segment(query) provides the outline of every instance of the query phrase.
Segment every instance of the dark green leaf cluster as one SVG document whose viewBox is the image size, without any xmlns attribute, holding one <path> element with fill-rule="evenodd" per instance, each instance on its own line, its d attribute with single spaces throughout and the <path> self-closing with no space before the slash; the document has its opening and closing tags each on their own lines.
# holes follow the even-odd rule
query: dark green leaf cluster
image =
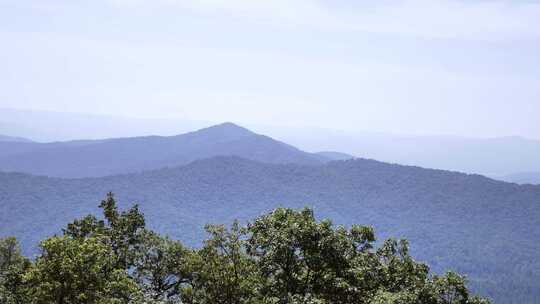
<svg viewBox="0 0 540 304">
<path fill-rule="evenodd" d="M 41 253 L 33 262 L 22 256 L 15 239 L 8 238 L 0 240 L 0 304 L 34 304 L 56 303 L 60 304 L 115 303 L 256 304 L 314 303 L 325 304 L 486 304 L 487 300 L 471 295 L 462 276 L 452 272 L 440 276 L 431 274 L 427 266 L 414 260 L 409 254 L 407 241 L 390 239 L 376 247 L 374 230 L 367 226 L 353 225 L 349 228 L 334 225 L 328 220 L 318 221 L 310 209 L 297 210 L 280 208 L 261 216 L 244 226 L 235 221 L 230 227 L 222 225 L 207 225 L 206 230 L 209 236 L 201 248 L 186 248 L 179 242 L 160 235 L 146 228 L 144 217 L 136 206 L 124 212 L 118 211 L 113 195 L 109 194 L 100 205 L 103 211 L 103 220 L 90 215 L 67 225 L 62 236 L 55 236 L 41 242 Z"/>
</svg>

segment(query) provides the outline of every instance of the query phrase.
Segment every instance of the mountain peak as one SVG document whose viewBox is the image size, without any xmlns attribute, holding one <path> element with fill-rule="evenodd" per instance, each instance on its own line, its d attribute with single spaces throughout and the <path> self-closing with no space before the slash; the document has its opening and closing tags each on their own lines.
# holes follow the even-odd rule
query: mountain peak
<svg viewBox="0 0 540 304">
<path fill-rule="evenodd" d="M 204 133 L 221 136 L 229 138 L 232 137 L 239 137 L 255 135 L 255 133 L 245 128 L 231 122 L 225 122 L 220 124 L 212 126 L 196 131 L 196 133 Z"/>
<path fill-rule="evenodd" d="M 249 130 L 236 124 L 232 122 L 225 122 L 218 124 L 213 126 L 213 127 L 224 128 L 236 129 Z"/>
</svg>

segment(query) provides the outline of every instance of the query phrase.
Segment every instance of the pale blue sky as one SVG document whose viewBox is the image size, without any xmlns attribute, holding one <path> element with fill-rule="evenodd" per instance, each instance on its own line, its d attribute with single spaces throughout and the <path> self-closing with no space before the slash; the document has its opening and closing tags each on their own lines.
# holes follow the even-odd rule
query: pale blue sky
<svg viewBox="0 0 540 304">
<path fill-rule="evenodd" d="M 91 1 L 71 0 L 0 0 L 0 107 L 106 114 L 142 117 L 174 117 L 208 121 L 230 121 L 271 125 L 315 126 L 323 128 L 417 134 L 450 134 L 472 136 L 495 136 L 518 135 L 540 139 L 540 2 L 533 1 L 375 1 L 315 0 L 95 0 Z"/>
</svg>

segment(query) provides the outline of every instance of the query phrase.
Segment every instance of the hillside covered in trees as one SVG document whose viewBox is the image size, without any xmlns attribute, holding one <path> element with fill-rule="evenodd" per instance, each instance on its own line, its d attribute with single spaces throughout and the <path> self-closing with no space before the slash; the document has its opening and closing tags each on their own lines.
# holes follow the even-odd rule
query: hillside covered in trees
<svg viewBox="0 0 540 304">
<path fill-rule="evenodd" d="M 148 227 L 190 246 L 200 246 L 204 236 L 201 228 L 208 223 L 228 223 L 237 218 L 243 223 L 277 207 L 299 208 L 312 207 L 320 217 L 331 218 L 338 224 L 349 226 L 355 223 L 362 223 L 374 227 L 382 239 L 392 236 L 406 238 L 411 241 L 411 253 L 420 260 L 425 261 L 437 274 L 449 269 L 468 275 L 472 289 L 494 299 L 496 303 L 534 303 L 540 296 L 540 262 L 538 258 L 540 233 L 540 186 L 523 186 L 496 181 L 481 176 L 387 164 L 363 159 L 332 162 L 323 165 L 265 164 L 234 157 L 219 157 L 197 161 L 185 166 L 140 173 L 99 178 L 67 179 L 39 177 L 16 173 L 0 173 L 0 236 L 15 236 L 21 241 L 25 254 L 30 255 L 37 253 L 36 244 L 45 237 L 60 232 L 63 224 L 86 214 L 96 212 L 95 202 L 109 191 L 115 191 L 121 206 L 137 202 L 147 217 Z"/>
<path fill-rule="evenodd" d="M 180 303 L 269 304 L 274 303 L 325 304 L 488 304 L 488 300 L 471 295 L 462 276 L 452 272 L 441 275 L 431 274 L 427 265 L 415 261 L 409 254 L 408 243 L 404 240 L 388 239 L 376 246 L 374 230 L 367 226 L 353 225 L 348 229 L 342 226 L 334 226 L 330 220 L 317 221 L 311 209 L 296 210 L 280 208 L 260 216 L 242 227 L 236 222 L 229 226 L 206 225 L 207 237 L 202 247 L 193 249 L 183 246 L 181 242 L 164 237 L 146 228 L 144 217 L 136 205 L 125 212 L 119 211 L 113 196 L 109 194 L 100 204 L 104 214 L 99 219 L 92 214 L 64 226 L 62 235 L 50 237 L 40 243 L 40 254 L 33 260 L 22 257 L 15 238 L 0 239 L 0 302 L 4 304 L 33 303 L 81 304 L 106 303 Z"/>
</svg>

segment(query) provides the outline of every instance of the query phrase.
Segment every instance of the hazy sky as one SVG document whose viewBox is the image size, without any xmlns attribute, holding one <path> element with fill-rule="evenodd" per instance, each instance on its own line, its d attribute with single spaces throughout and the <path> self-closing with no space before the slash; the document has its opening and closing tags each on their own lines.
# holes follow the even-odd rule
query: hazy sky
<svg viewBox="0 0 540 304">
<path fill-rule="evenodd" d="M 265 1 L 249 0 L 0 0 L 0 107 L 108 114 L 142 117 L 176 117 L 200 120 L 279 125 L 314 126 L 336 129 L 425 134 L 450 134 L 474 136 L 520 135 L 540 139 L 540 1 L 435 1 L 269 0 Z"/>
</svg>

